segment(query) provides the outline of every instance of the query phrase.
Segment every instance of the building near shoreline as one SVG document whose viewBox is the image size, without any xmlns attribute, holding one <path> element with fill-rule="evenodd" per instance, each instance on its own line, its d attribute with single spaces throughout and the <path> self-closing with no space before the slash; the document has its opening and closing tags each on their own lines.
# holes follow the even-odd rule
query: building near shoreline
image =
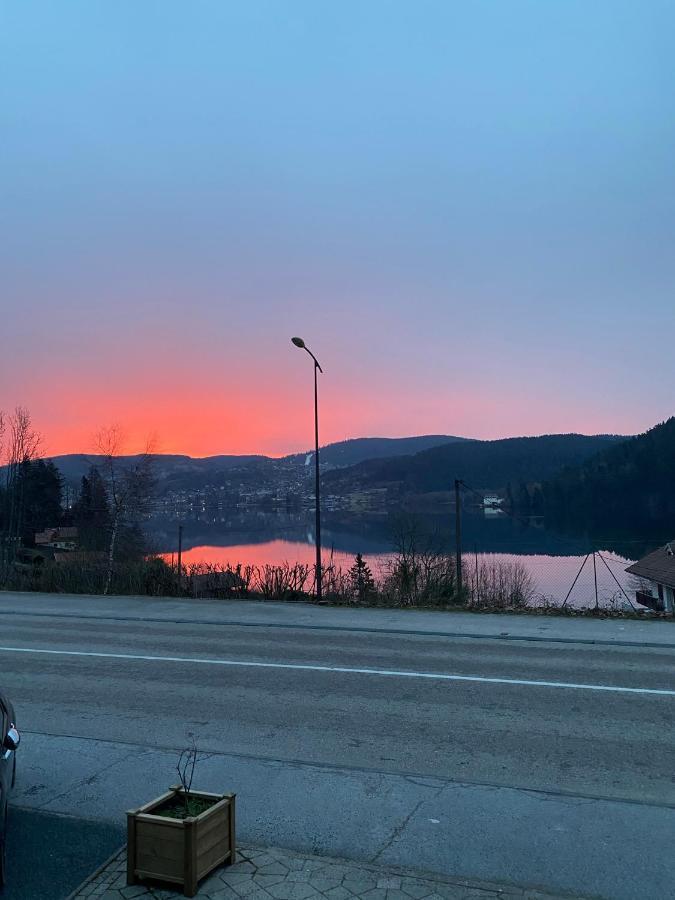
<svg viewBox="0 0 675 900">
<path fill-rule="evenodd" d="M 636 591 L 636 598 L 639 603 L 652 609 L 669 613 L 675 612 L 675 539 L 669 543 L 648 554 L 627 568 L 625 571 L 644 580 L 646 585 Z"/>
</svg>

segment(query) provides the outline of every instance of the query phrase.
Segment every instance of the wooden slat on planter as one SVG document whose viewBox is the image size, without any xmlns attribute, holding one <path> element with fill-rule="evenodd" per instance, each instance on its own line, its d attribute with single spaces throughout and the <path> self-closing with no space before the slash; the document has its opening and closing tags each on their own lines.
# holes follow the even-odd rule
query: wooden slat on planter
<svg viewBox="0 0 675 900">
<path fill-rule="evenodd" d="M 207 822 L 200 821 L 198 830 L 200 842 L 207 840 L 213 834 L 221 835 L 225 833 L 229 834 L 229 817 L 227 813 L 227 808 L 222 808 L 218 811 L 218 815 L 210 818 Z"/>
<path fill-rule="evenodd" d="M 205 836 L 200 833 L 198 839 L 198 855 L 200 856 L 208 851 L 214 846 L 223 845 L 223 841 L 225 838 L 225 842 L 229 848 L 229 828 L 226 826 L 225 828 L 214 831 Z"/>
<path fill-rule="evenodd" d="M 137 839 L 143 841 L 157 839 L 168 845 L 177 845 L 182 847 L 184 839 L 182 828 L 166 827 L 160 823 L 144 821 L 142 818 L 137 819 L 136 828 Z"/>
</svg>

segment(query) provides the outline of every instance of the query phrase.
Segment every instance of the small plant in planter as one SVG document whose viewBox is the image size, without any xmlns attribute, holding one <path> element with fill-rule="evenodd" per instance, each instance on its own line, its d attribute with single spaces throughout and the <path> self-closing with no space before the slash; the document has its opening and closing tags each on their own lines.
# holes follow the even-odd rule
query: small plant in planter
<svg viewBox="0 0 675 900">
<path fill-rule="evenodd" d="M 127 812 L 127 883 L 133 885 L 144 879 L 160 881 L 182 886 L 184 895 L 190 897 L 196 894 L 199 881 L 219 865 L 233 863 L 235 859 L 235 795 L 206 793 L 191 790 L 198 753 L 194 739 L 191 746 L 181 753 L 177 767 L 181 783 L 170 788 L 168 792 L 136 810 Z"/>
</svg>

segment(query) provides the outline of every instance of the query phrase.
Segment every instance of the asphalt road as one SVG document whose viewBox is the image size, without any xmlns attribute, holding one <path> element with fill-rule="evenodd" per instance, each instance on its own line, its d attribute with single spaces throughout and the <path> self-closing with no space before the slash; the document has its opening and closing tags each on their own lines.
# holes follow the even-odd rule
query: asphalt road
<svg viewBox="0 0 675 900">
<path fill-rule="evenodd" d="M 339 628 L 327 628 L 323 610 L 306 607 L 265 611 L 265 622 L 254 607 L 248 625 L 238 604 L 235 625 L 225 606 L 198 602 L 168 616 L 156 601 L 120 601 L 120 616 L 90 598 L 24 598 L 0 595 L 2 686 L 14 699 L 23 735 L 16 806 L 72 815 L 119 827 L 127 809 L 141 804 L 176 781 L 176 756 L 193 733 L 204 756 L 195 781 L 207 790 L 237 791 L 239 833 L 245 840 L 426 869 L 471 878 L 517 883 L 569 894 L 613 898 L 661 898 L 673 895 L 675 819 L 675 650 L 659 637 L 652 641 L 629 627 L 624 641 L 571 642 L 549 622 L 543 639 L 518 640 L 518 622 L 509 617 L 509 641 L 486 631 L 480 616 L 468 627 L 477 637 L 453 636 L 456 624 L 444 616 L 420 630 L 406 613 L 383 613 L 381 633 L 371 613 L 365 631 L 353 617 L 342 618 Z"/>
<path fill-rule="evenodd" d="M 7 886 L 0 893 L 1 900 L 64 900 L 96 867 L 96 863 L 105 861 L 125 840 L 125 830 L 118 824 L 50 813 L 29 809 L 12 808 L 11 813 L 7 850 L 8 866 Z"/>
</svg>

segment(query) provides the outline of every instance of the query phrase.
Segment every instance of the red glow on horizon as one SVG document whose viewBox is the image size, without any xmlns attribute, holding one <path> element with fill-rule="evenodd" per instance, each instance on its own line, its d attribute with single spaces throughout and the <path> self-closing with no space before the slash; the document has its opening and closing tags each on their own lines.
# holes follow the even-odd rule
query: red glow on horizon
<svg viewBox="0 0 675 900">
<path fill-rule="evenodd" d="M 284 369 L 278 377 L 265 371 L 247 371 L 245 384 L 239 377 L 230 384 L 218 384 L 210 372 L 200 373 L 175 385 L 164 367 L 144 373 L 135 384 L 129 375 L 120 381 L 62 375 L 48 397 L 43 388 L 44 377 L 23 385 L 15 401 L 16 388 L 0 399 L 0 407 L 10 411 L 17 401 L 31 410 L 35 427 L 44 435 L 44 454 L 95 453 L 95 432 L 117 422 L 126 436 L 124 453 L 140 452 L 153 437 L 155 452 L 200 457 L 223 454 L 261 454 L 275 457 L 305 451 L 313 446 L 313 395 L 304 371 L 295 382 Z M 536 404 L 527 394 L 511 392 L 500 395 L 482 386 L 441 385 L 433 391 L 420 391 L 402 377 L 385 385 L 359 380 L 350 382 L 346 373 L 339 379 L 323 381 L 320 402 L 320 439 L 322 445 L 357 437 L 396 437 L 426 434 L 448 434 L 483 439 L 575 431 L 590 434 L 608 432 L 631 434 L 650 426 L 648 421 L 640 429 L 627 413 L 583 407 L 573 396 L 554 405 Z M 196 380 L 198 375 L 215 387 L 207 391 Z"/>
</svg>

